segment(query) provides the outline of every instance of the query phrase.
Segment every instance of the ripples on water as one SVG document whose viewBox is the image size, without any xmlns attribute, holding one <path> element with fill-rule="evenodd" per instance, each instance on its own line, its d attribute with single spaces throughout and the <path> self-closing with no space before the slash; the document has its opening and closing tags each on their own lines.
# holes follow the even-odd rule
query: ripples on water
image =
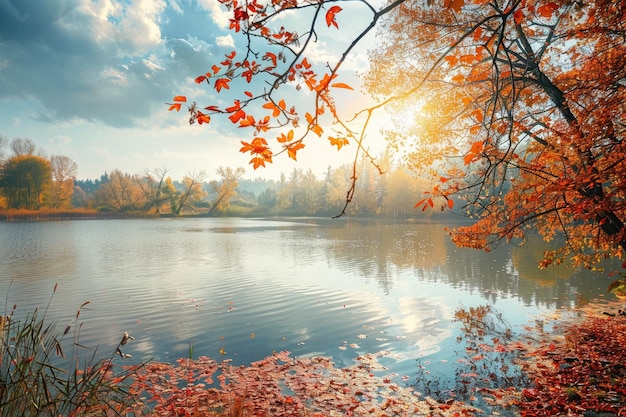
<svg viewBox="0 0 626 417">
<path fill-rule="evenodd" d="M 341 220 L 272 221 L 235 219 L 166 219 L 158 220 L 115 220 L 27 223 L 0 223 L 0 293 L 8 311 L 15 302 L 21 311 L 48 304 L 55 282 L 59 286 L 50 307 L 49 317 L 58 317 L 63 328 L 83 302 L 90 301 L 82 316 L 81 342 L 107 355 L 115 347 L 124 331 L 129 331 L 136 339 L 127 349 L 134 359 L 171 361 L 187 355 L 191 343 L 195 355 L 223 356 L 243 365 L 280 350 L 290 350 L 295 355 L 331 355 L 339 365 L 348 365 L 357 354 L 387 350 L 391 353 L 385 360 L 390 372 L 411 375 L 416 374 L 416 358 L 433 362 L 453 360 L 458 326 L 452 320 L 455 308 L 493 303 L 517 329 L 537 314 L 603 293 L 610 279 L 582 271 L 570 271 L 563 276 L 545 276 L 525 264 L 533 262 L 507 248 L 489 254 L 453 248 L 439 224 L 387 224 Z"/>
</svg>

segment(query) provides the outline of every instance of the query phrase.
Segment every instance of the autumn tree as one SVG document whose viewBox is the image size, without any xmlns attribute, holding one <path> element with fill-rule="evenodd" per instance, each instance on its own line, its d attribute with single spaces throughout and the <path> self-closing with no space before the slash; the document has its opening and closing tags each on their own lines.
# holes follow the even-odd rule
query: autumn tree
<svg viewBox="0 0 626 417">
<path fill-rule="evenodd" d="M 44 158 L 30 154 L 20 154 L 13 157 L 6 161 L 0 170 L 0 191 L 4 195 L 8 207 L 17 209 L 22 208 L 32 210 L 37 210 L 42 206 L 46 192 L 49 190 L 51 174 L 50 162 Z"/>
<path fill-rule="evenodd" d="M 95 200 L 96 206 L 109 210 L 121 212 L 138 210 L 144 206 L 146 201 L 143 193 L 136 180 L 136 176 L 123 172 L 118 169 L 114 169 L 100 185 L 95 195 Z"/>
<path fill-rule="evenodd" d="M 74 180 L 78 171 L 78 165 L 69 157 L 61 155 L 54 155 L 50 157 L 51 179 L 51 185 L 47 201 L 50 208 L 67 208 L 71 206 L 71 201 L 74 190 Z"/>
<path fill-rule="evenodd" d="M 171 194 L 170 200 L 171 206 L 171 210 L 174 215 L 180 215 L 185 209 L 195 211 L 194 203 L 203 199 L 207 194 L 203 189 L 203 182 L 206 177 L 206 172 L 202 170 L 200 171 L 194 171 L 183 177 L 182 183 L 183 189 L 181 190 L 177 190 Z"/>
<path fill-rule="evenodd" d="M 36 145 L 32 139 L 28 138 L 23 138 L 17 137 L 12 140 L 10 146 L 14 156 L 27 156 L 34 155 L 36 151 Z"/>
<path fill-rule="evenodd" d="M 395 137 L 403 144 L 408 141 L 414 148 L 409 157 L 415 164 L 431 168 L 435 162 L 445 167 L 438 170 L 439 183 L 420 204 L 433 206 L 433 200 L 449 204 L 452 194 L 467 194 L 466 208 L 477 221 L 471 226 L 457 229 L 452 235 L 458 245 L 489 249 L 501 239 L 524 238 L 526 230 L 538 231 L 548 241 L 558 234 L 566 235 L 566 243 L 559 252 L 547 252 L 542 265 L 559 262 L 568 254 L 573 254 L 574 262 L 588 266 L 608 256 L 621 256 L 626 237 L 622 221 L 626 212 L 624 201 L 624 145 L 625 119 L 623 102 L 626 90 L 626 33 L 623 19 L 626 14 L 626 2 L 600 1 L 586 4 L 578 1 L 476 1 L 470 4 L 452 1 L 447 10 L 408 1 L 398 6 L 385 20 L 380 30 L 382 45 L 370 54 L 374 67 L 368 76 L 368 88 L 394 98 L 393 105 L 399 113 L 407 107 L 416 109 L 414 127 Z M 384 62 L 399 63 L 392 67 Z"/>
<path fill-rule="evenodd" d="M 212 117 L 226 116 L 235 126 L 250 129 L 250 140 L 242 140 L 240 151 L 250 154 L 254 169 L 264 166 L 282 153 L 294 159 L 311 137 L 325 137 L 337 150 L 354 144 L 355 164 L 361 154 L 378 166 L 366 147 L 366 133 L 373 117 L 385 109 L 395 117 L 396 127 L 387 129 L 387 137 L 398 152 L 406 152 L 407 162 L 432 174 L 438 183 L 417 206 L 452 208 L 456 193 L 468 196 L 464 207 L 476 220 L 474 225 L 457 229 L 452 235 L 458 245 L 488 249 L 502 239 L 523 238 L 527 229 L 538 230 L 547 241 L 557 234 L 565 234 L 567 244 L 557 253 L 547 253 L 544 266 L 572 253 L 575 262 L 589 265 L 608 256 L 621 256 L 626 237 L 623 221 L 626 215 L 624 146 L 626 73 L 626 2 L 622 0 L 583 2 L 576 0 L 394 0 L 385 3 L 296 0 L 259 1 L 219 0 L 230 13 L 230 29 L 242 35 L 243 51 L 232 51 L 195 80 L 222 95 L 228 105 L 188 103 L 191 123 L 208 124 Z M 376 102 L 346 116 L 337 103 L 350 103 L 341 92 L 350 92 L 349 76 L 341 67 L 376 32 L 376 48 L 369 48 L 371 67 L 363 81 Z M 341 50 L 319 61 L 319 39 L 343 30 Z M 178 110 L 187 102 L 186 96 L 175 96 L 169 110 Z M 358 178 L 354 173 L 345 201 L 352 201 Z"/>
<path fill-rule="evenodd" d="M 0 135 L 0 165 L 4 163 L 5 157 L 5 148 L 8 146 L 9 140 L 6 136 L 2 135 Z"/>
<path fill-rule="evenodd" d="M 212 203 L 209 212 L 211 214 L 218 212 L 224 212 L 230 205 L 231 199 L 237 195 L 238 180 L 245 174 L 245 168 L 241 167 L 234 170 L 229 167 L 220 167 L 215 171 L 220 176 L 220 180 L 215 180 L 210 182 L 211 187 L 217 195 L 216 199 Z"/>
<path fill-rule="evenodd" d="M 170 170 L 165 167 L 161 167 L 153 170 L 146 169 L 141 177 L 136 181 L 144 196 L 146 204 L 146 209 L 150 210 L 154 208 L 155 212 L 159 214 L 163 205 L 171 198 L 171 195 L 167 193 L 165 189 L 166 181 L 166 175 Z"/>
</svg>

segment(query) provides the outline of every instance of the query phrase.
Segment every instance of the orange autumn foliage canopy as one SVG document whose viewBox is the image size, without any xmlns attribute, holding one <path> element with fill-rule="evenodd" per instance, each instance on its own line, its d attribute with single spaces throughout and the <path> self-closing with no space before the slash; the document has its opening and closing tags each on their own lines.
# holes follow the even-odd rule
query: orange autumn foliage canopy
<svg viewBox="0 0 626 417">
<path fill-rule="evenodd" d="M 228 13 L 230 29 L 241 36 L 243 48 L 228 53 L 194 80 L 221 98 L 205 107 L 178 95 L 168 107 L 178 112 L 185 103 L 190 114 L 190 123 L 214 123 L 218 116 L 234 128 L 249 131 L 240 148 L 255 169 L 265 166 L 282 153 L 295 160 L 311 138 L 324 137 L 332 148 L 340 150 L 354 144 L 355 152 L 376 163 L 364 142 L 371 117 L 384 107 L 399 115 L 418 100 L 422 109 L 419 119 L 397 119 L 388 137 L 392 149 L 408 149 L 404 162 L 412 169 L 432 174 L 435 185 L 416 207 L 462 210 L 475 219 L 475 224 L 451 232 L 457 245 L 488 249 L 501 240 L 523 239 L 527 230 L 536 230 L 549 241 L 562 234 L 568 241 L 556 254 L 546 254 L 545 265 L 573 255 L 574 262 L 588 267 L 607 257 L 622 256 L 626 238 L 623 221 L 626 217 L 626 170 L 623 140 L 626 122 L 623 103 L 626 98 L 625 1 L 523 0 L 508 3 L 497 0 L 431 0 L 424 2 L 401 0 L 382 5 L 366 2 L 353 5 L 338 1 L 272 0 L 267 2 L 219 0 Z M 355 114 L 344 115 L 338 102 L 358 103 L 361 98 L 353 91 L 354 80 L 343 64 L 370 35 L 376 35 L 376 49 L 369 46 L 370 69 L 361 75 L 366 90 L 379 100 Z M 316 60 L 320 38 L 332 38 L 339 30 L 349 41 L 332 40 L 339 50 L 329 51 L 329 62 Z M 288 14 L 301 18 L 296 25 L 282 18 Z"/>
</svg>

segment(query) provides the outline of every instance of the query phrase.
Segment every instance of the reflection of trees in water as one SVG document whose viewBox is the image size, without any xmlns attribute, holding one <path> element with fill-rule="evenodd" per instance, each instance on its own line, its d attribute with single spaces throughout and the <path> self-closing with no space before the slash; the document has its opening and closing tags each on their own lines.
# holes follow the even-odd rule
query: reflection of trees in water
<svg viewBox="0 0 626 417">
<path fill-rule="evenodd" d="M 351 273 L 357 273 L 364 277 L 377 279 L 382 288 L 387 292 L 392 288 L 394 278 L 399 270 L 415 269 L 426 270 L 444 265 L 446 257 L 445 236 L 440 225 L 421 224 L 417 225 L 404 223 L 398 224 L 385 224 L 381 222 L 369 223 L 347 223 L 340 227 L 334 227 L 327 229 L 329 243 L 326 254 L 330 260 L 337 261 L 340 268 L 344 266 L 349 269 Z"/>
<path fill-rule="evenodd" d="M 458 249 L 451 242 L 448 252 L 450 258 L 446 265 L 446 274 L 451 283 L 465 286 L 469 289 L 477 289 L 492 302 L 503 296 L 517 296 L 525 305 L 543 305 L 551 307 L 565 307 L 580 303 L 604 293 L 609 281 L 607 274 L 585 270 L 579 270 L 563 265 L 558 268 L 539 269 L 538 264 L 544 250 L 549 249 L 549 245 L 545 246 L 534 240 L 523 246 L 504 245 L 489 253 L 467 249 Z"/>
<path fill-rule="evenodd" d="M 504 245 L 488 253 L 476 250 L 456 247 L 448 238 L 443 224 L 424 224 L 351 221 L 331 224 L 323 229 L 312 228 L 311 233 L 321 233 L 326 240 L 325 254 L 333 266 L 368 279 L 376 279 L 385 291 L 389 292 L 399 271 L 414 270 L 416 279 L 445 283 L 471 291 L 477 291 L 492 303 L 503 297 L 518 297 L 525 305 L 543 305 L 553 307 L 565 307 L 605 293 L 610 280 L 606 274 L 585 270 L 579 270 L 563 265 L 542 270 L 537 267 L 544 250 L 550 249 L 550 245 L 542 241 L 529 240 L 525 246 Z"/>
</svg>

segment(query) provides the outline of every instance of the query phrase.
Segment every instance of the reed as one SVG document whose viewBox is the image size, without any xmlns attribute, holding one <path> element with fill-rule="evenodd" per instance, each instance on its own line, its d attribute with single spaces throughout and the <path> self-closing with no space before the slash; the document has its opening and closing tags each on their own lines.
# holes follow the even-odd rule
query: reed
<svg viewBox="0 0 626 417">
<path fill-rule="evenodd" d="M 81 345 L 79 339 L 82 323 L 78 322 L 80 313 L 89 302 L 80 306 L 72 320 L 61 333 L 56 331 L 57 321 L 47 321 L 46 313 L 50 304 L 43 310 L 36 309 L 22 318 L 17 318 L 16 305 L 0 319 L 0 408 L 3 416 L 109 416 L 123 415 L 130 404 L 136 403 L 136 398 L 129 389 L 138 366 L 122 367 L 114 363 L 118 354 L 122 358 L 130 356 L 122 353 L 120 347 L 131 339 L 126 333 L 115 351 L 105 358 L 96 360 L 96 350 L 91 350 Z M 66 358 L 63 348 L 71 342 L 71 351 Z M 86 358 L 81 357 L 84 351 L 91 352 Z"/>
</svg>

